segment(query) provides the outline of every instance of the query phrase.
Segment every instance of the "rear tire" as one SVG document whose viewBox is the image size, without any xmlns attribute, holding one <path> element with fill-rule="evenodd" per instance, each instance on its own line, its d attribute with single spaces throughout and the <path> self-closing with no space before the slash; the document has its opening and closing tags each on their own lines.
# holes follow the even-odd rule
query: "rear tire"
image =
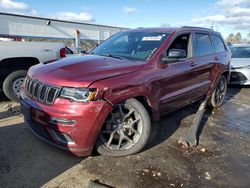
<svg viewBox="0 0 250 188">
<path fill-rule="evenodd" d="M 223 74 L 218 81 L 214 91 L 211 97 L 209 102 L 209 106 L 214 107 L 212 108 L 217 108 L 221 106 L 223 104 L 225 96 L 227 91 L 227 87 L 228 85 L 226 77 Z"/>
<path fill-rule="evenodd" d="M 107 118 L 100 132 L 97 142 L 97 150 L 101 155 L 112 156 L 124 156 L 134 154 L 142 150 L 146 144 L 150 135 L 151 125 L 149 114 L 145 108 L 140 102 L 133 98 L 131 98 L 120 104 L 114 106 L 113 110 Z"/>
<path fill-rule="evenodd" d="M 23 84 L 27 73 L 27 71 L 23 70 L 20 70 L 13 72 L 7 76 L 3 83 L 3 89 L 4 93 L 9 99 L 14 101 L 19 102 L 19 100 L 18 96 L 21 84 Z"/>
</svg>

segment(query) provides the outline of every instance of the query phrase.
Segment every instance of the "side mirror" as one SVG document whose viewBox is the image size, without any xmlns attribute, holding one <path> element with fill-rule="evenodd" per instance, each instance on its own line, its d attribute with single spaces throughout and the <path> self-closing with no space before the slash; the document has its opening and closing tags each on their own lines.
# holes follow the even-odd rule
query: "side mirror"
<svg viewBox="0 0 250 188">
<path fill-rule="evenodd" d="M 179 61 L 184 60 L 182 59 L 186 58 L 187 55 L 185 50 L 179 49 L 171 49 L 168 51 L 168 55 L 163 57 L 162 60 L 162 62 L 167 63 Z"/>
<path fill-rule="evenodd" d="M 185 56 L 187 55 L 185 50 L 179 49 L 170 49 L 168 52 L 168 57 L 170 58 L 174 58 L 179 59 L 187 57 Z"/>
</svg>

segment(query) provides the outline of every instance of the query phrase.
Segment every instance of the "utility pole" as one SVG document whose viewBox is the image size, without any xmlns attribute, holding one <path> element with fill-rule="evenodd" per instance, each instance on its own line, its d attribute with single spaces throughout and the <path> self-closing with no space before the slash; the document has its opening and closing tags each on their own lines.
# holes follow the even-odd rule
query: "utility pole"
<svg viewBox="0 0 250 188">
<path fill-rule="evenodd" d="M 213 31 L 214 24 L 213 20 L 212 23 L 211 28 Z"/>
<path fill-rule="evenodd" d="M 79 30 L 75 30 L 75 46 L 78 54 L 79 52 L 80 54 L 80 31 Z"/>
</svg>

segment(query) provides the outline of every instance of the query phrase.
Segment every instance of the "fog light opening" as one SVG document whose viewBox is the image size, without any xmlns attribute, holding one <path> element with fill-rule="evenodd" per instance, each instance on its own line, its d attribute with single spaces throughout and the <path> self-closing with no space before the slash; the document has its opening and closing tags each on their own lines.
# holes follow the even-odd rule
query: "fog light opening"
<svg viewBox="0 0 250 188">
<path fill-rule="evenodd" d="M 71 145 L 75 145 L 75 143 L 70 137 L 70 136 L 65 133 L 61 133 L 57 131 L 51 129 L 47 130 L 49 131 L 51 135 L 55 140 L 60 142 L 64 144 Z"/>
<path fill-rule="evenodd" d="M 51 117 L 50 122 L 52 124 L 59 125 L 57 124 L 61 125 L 70 126 L 74 126 L 75 124 L 75 120 L 60 119 L 58 118 Z"/>
</svg>

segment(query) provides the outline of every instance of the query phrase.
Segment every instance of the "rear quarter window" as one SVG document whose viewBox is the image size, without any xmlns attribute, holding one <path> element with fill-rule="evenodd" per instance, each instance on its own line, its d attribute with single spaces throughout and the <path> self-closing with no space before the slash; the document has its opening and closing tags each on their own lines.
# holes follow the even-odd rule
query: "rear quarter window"
<svg viewBox="0 0 250 188">
<path fill-rule="evenodd" d="M 212 45 L 213 43 L 213 49 L 215 53 L 217 53 L 225 51 L 225 48 L 224 43 L 221 38 L 221 37 L 215 35 L 211 35 Z"/>
<path fill-rule="evenodd" d="M 194 38 L 195 41 L 194 46 L 195 52 L 195 56 L 203 56 L 207 55 L 212 54 L 212 46 L 210 38 L 208 34 L 195 33 Z"/>
</svg>

